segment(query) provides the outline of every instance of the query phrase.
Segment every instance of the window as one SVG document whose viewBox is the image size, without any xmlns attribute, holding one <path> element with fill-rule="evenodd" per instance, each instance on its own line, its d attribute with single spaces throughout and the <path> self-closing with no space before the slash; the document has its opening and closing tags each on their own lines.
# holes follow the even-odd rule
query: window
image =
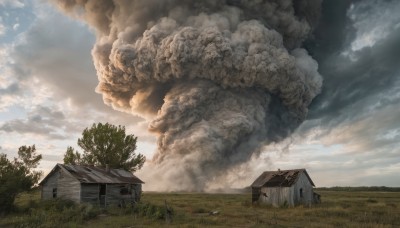
<svg viewBox="0 0 400 228">
<path fill-rule="evenodd" d="M 132 192 L 128 189 L 129 188 L 125 186 L 121 186 L 120 189 L 120 194 L 123 195 L 130 195 L 131 193 Z"/>
<path fill-rule="evenodd" d="M 99 198 L 100 206 L 106 206 L 106 184 L 100 184 L 99 187 Z"/>
<path fill-rule="evenodd" d="M 300 198 L 303 198 L 303 190 L 304 189 L 300 188 Z"/>
<path fill-rule="evenodd" d="M 100 186 L 99 195 L 102 196 L 106 195 L 106 185 L 104 184 L 100 184 Z"/>
<path fill-rule="evenodd" d="M 57 188 L 53 188 L 52 192 L 53 198 L 56 198 L 57 196 Z"/>
</svg>

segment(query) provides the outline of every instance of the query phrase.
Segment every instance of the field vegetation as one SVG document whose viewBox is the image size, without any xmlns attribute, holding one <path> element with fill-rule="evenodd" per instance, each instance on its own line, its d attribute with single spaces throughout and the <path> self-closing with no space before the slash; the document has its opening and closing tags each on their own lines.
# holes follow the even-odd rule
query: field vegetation
<svg viewBox="0 0 400 228">
<path fill-rule="evenodd" d="M 251 204 L 251 194 L 218 194 L 196 193 L 158 193 L 144 192 L 141 203 L 132 208 L 101 208 L 88 205 L 77 205 L 68 201 L 58 200 L 41 202 L 38 190 L 32 193 L 19 195 L 16 202 L 17 206 L 13 212 L 0 218 L 0 227 L 147 227 L 400 227 L 400 192 L 358 191 L 330 191 L 326 189 L 318 190 L 322 197 L 322 203 L 311 207 L 299 206 L 292 208 L 285 207 L 277 208 L 263 205 Z"/>
</svg>

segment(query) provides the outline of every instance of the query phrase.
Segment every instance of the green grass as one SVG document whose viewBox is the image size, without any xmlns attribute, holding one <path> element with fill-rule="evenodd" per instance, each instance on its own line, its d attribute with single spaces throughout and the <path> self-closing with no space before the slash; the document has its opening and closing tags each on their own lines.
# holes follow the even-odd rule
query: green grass
<svg viewBox="0 0 400 228">
<path fill-rule="evenodd" d="M 61 227 L 160 227 L 168 226 L 173 227 L 400 227 L 400 192 L 359 192 L 327 191 L 318 191 L 322 198 L 322 203 L 311 207 L 298 206 L 293 208 L 275 208 L 263 205 L 251 205 L 251 194 L 216 194 L 194 193 L 144 193 L 141 204 L 136 210 L 128 209 L 110 208 L 104 211 L 97 211 L 90 216 L 79 219 L 74 219 L 56 226 Z M 37 192 L 33 194 L 24 194 L 17 199 L 17 204 L 20 211 L 0 219 L 0 227 L 13 227 L 25 219 L 29 219 L 29 206 L 42 208 Z M 166 224 L 164 205 L 165 199 L 173 211 L 172 222 Z M 59 218 L 56 210 L 52 210 L 44 213 L 55 213 L 54 217 L 60 219 L 64 216 L 74 216 L 78 214 L 67 210 Z M 52 227 L 56 221 L 49 220 L 44 223 L 37 227 Z M 79 207 L 74 207 L 75 210 L 84 210 Z M 218 212 L 211 216 L 209 212 Z M 45 214 L 41 216 L 50 216 Z"/>
</svg>

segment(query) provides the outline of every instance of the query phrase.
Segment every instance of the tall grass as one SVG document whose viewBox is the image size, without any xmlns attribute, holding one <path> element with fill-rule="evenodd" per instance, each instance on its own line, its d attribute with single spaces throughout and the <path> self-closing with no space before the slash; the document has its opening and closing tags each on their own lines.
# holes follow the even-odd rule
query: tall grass
<svg viewBox="0 0 400 228">
<path fill-rule="evenodd" d="M 370 192 L 328 191 L 324 190 L 318 192 L 322 197 L 322 203 L 311 207 L 302 206 L 277 208 L 260 204 L 251 204 L 251 194 L 209 194 L 201 193 L 197 194 L 173 193 L 144 193 L 141 202 L 133 208 L 107 208 L 106 210 L 87 205 L 77 205 L 62 201 L 40 202 L 34 197 L 29 197 L 18 202 L 21 212 L 10 215 L 0 220 L 0 227 L 118 227 L 162 227 L 166 226 L 177 227 L 400 227 L 400 192 Z M 172 219 L 167 221 L 165 199 L 169 208 L 173 208 Z"/>
</svg>

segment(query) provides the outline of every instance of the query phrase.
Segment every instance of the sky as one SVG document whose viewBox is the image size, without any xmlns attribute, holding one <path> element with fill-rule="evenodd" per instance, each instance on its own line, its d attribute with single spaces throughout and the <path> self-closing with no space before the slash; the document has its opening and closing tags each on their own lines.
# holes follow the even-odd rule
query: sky
<svg viewBox="0 0 400 228">
<path fill-rule="evenodd" d="M 246 187 L 263 171 L 269 170 L 306 168 L 317 187 L 342 186 L 400 186 L 400 112 L 400 1 L 394 0 L 339 0 L 325 0 L 322 5 L 322 12 L 319 24 L 303 46 L 318 63 L 318 70 L 323 79 L 322 91 L 310 105 L 307 118 L 293 134 L 281 142 L 265 146 L 261 153 L 226 176 L 231 187 Z M 82 21 L 64 14 L 49 1 L 17 0 L 0 0 L 0 153 L 5 153 L 10 158 L 16 156 L 19 146 L 36 144 L 36 150 L 44 156 L 38 168 L 47 174 L 57 163 L 61 163 L 68 145 L 78 149 L 77 140 L 84 129 L 99 121 L 125 126 L 128 133 L 138 136 L 138 152 L 144 154 L 149 162 L 157 149 L 157 136 L 148 131 L 148 122 L 140 116 L 116 110 L 103 102 L 102 95 L 95 91 L 99 81 L 91 54 L 96 40 L 96 31 Z M 143 187 L 146 191 L 158 187 L 150 184 Z M 137 176 L 146 177 L 145 171 L 138 171 Z M 147 183 L 152 181 L 142 178 Z"/>
</svg>

